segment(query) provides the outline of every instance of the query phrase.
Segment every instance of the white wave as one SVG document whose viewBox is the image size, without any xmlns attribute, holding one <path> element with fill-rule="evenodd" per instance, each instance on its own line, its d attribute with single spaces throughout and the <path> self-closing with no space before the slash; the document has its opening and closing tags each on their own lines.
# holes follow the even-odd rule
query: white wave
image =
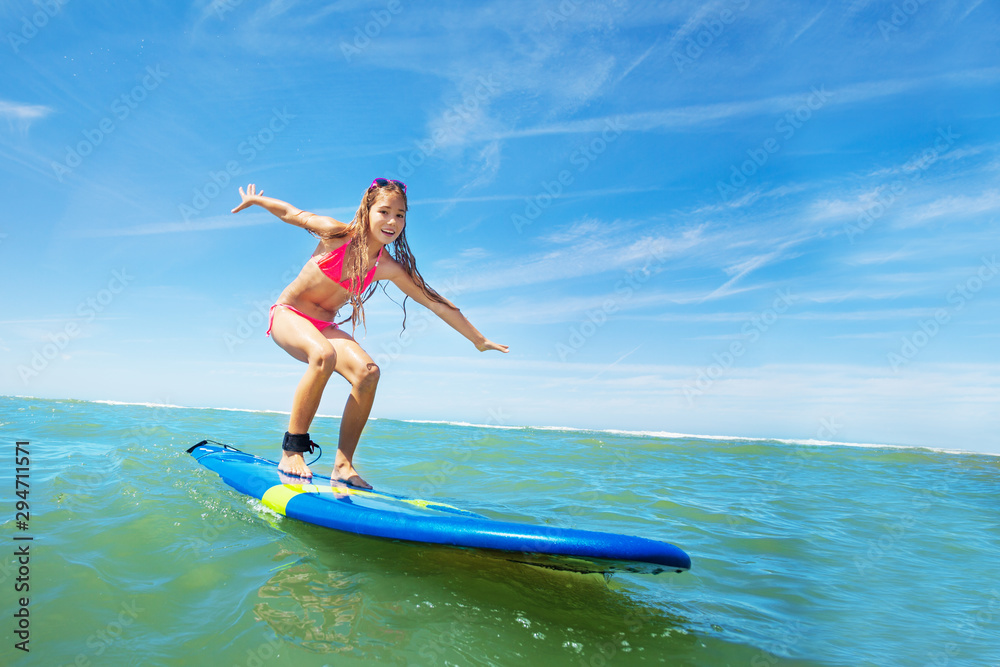
<svg viewBox="0 0 1000 667">
<path fill-rule="evenodd" d="M 837 446 L 863 448 L 929 451 L 946 454 L 973 454 L 1000 457 L 1000 452 L 986 452 L 913 445 L 844 442 L 812 439 L 799 439 L 679 433 L 666 431 L 603 429 L 565 426 L 548 426 L 485 424 L 447 420 L 389 419 L 382 420 L 418 424 L 433 424 L 449 426 L 502 430 L 525 430 L 588 433 L 667 439 L 695 439 L 715 441 L 738 442 L 777 443 L 799 446 Z M 68 400 L 118 406 L 136 406 L 172 409 L 207 410 L 264 414 L 291 414 L 286 411 L 217 407 L 198 407 L 142 402 L 127 402 L 107 400 L 50 399 L 27 396 L 7 396 L 13 398 L 44 400 Z M 317 415 L 318 418 L 341 419 L 339 415 Z M 371 417 L 368 421 L 378 421 L 378 418 Z"/>
<path fill-rule="evenodd" d="M 108 400 L 90 400 L 85 402 L 99 404 L 119 406 L 138 406 L 155 408 L 189 409 L 184 406 L 168 404 L 145 402 L 128 402 Z"/>
<path fill-rule="evenodd" d="M 629 437 L 644 437 L 662 439 L 697 439 L 701 440 L 770 443 L 777 443 L 800 446 L 836 446 L 881 449 L 918 450 L 950 454 L 980 454 L 1000 457 L 1000 453 L 929 447 L 929 446 L 847 442 L 810 439 L 797 439 L 762 437 L 718 435 L 692 434 L 662 431 L 606 429 L 560 426 L 520 426 L 489 424 L 481 424 L 443 420 L 411 420 L 398 420 L 396 421 L 421 424 L 434 424 L 502 430 L 527 430 L 572 432 L 617 435 Z"/>
<path fill-rule="evenodd" d="M 250 413 L 257 414 L 269 414 L 290 415 L 289 411 L 224 407 L 202 406 L 186 406 L 162 403 L 138 402 L 130 402 L 107 400 L 90 400 L 85 402 L 121 406 L 138 406 L 154 408 L 179 409 L 192 410 L 207 410 Z M 341 415 L 329 415 L 317 414 L 315 418 L 321 418 L 340 419 Z M 368 421 L 375 421 L 378 419 L 371 417 Z M 45 400 L 54 400 L 52 399 L 42 399 Z"/>
<path fill-rule="evenodd" d="M 531 428 L 533 427 L 521 426 L 502 425 L 480 424 L 467 422 L 463 422 L 442 420 L 427 420 L 405 419 L 394 420 L 397 421 L 418 424 L 433 424 L 455 426 L 479 428 L 487 428 L 503 430 L 514 430 Z"/>
</svg>

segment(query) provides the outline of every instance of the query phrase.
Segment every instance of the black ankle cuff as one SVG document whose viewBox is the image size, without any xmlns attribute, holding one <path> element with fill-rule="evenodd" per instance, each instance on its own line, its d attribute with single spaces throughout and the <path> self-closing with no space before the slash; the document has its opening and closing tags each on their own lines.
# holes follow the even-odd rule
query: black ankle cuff
<svg viewBox="0 0 1000 667">
<path fill-rule="evenodd" d="M 286 431 L 282 446 L 283 451 L 301 453 L 313 451 L 314 445 L 310 439 L 308 433 L 302 434 L 292 434 Z"/>
</svg>

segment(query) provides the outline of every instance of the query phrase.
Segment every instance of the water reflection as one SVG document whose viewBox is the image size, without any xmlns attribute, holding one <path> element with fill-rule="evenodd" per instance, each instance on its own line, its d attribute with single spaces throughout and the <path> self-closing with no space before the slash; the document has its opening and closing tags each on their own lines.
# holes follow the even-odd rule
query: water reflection
<svg viewBox="0 0 1000 667">
<path fill-rule="evenodd" d="M 658 662 L 667 659 L 677 664 L 693 664 L 708 654 L 748 663 L 761 651 L 694 630 L 693 621 L 674 611 L 648 604 L 636 597 L 628 582 L 615 579 L 609 585 L 602 576 L 561 572 L 508 561 L 472 550 L 431 546 L 356 536 L 285 521 L 280 523 L 287 536 L 274 560 L 281 563 L 258 593 L 254 614 L 286 641 L 311 652 L 406 664 L 511 664 L 515 662 L 598 665 Z M 770 665 L 784 662 L 768 655 Z"/>
</svg>

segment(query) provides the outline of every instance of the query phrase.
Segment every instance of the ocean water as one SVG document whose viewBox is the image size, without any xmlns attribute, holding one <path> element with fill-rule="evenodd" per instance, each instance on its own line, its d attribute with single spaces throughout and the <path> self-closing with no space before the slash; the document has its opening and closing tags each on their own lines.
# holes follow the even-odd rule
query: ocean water
<svg viewBox="0 0 1000 667">
<path fill-rule="evenodd" d="M 184 451 L 205 437 L 274 459 L 288 418 L 283 414 L 0 397 L 2 524 L 0 665 L 298 665 L 633 665 L 1000 665 L 1000 456 L 927 450 L 653 435 L 561 429 L 501 428 L 374 419 L 367 427 L 355 462 L 367 479 L 383 490 L 438 500 L 498 518 L 641 535 L 674 543 L 692 555 L 692 571 L 681 574 L 600 576 L 562 573 L 509 562 L 481 553 L 342 534 L 281 517 L 226 485 Z M 315 469 L 328 473 L 339 420 L 319 417 L 310 432 L 329 447 Z M 28 494 L 15 496 L 15 443 L 29 441 Z M 15 648 L 25 612 L 29 653 Z M 16 502 L 26 501 L 29 520 L 19 527 Z M 13 554 L 29 544 L 27 572 Z"/>
</svg>

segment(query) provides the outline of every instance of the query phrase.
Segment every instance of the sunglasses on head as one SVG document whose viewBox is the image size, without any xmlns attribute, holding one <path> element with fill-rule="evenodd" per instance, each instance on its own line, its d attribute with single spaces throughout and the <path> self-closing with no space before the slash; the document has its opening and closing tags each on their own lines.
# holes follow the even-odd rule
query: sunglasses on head
<svg viewBox="0 0 1000 667">
<path fill-rule="evenodd" d="M 391 183 L 395 184 L 401 188 L 404 194 L 406 193 L 406 184 L 398 180 L 393 179 L 379 178 L 375 178 L 369 187 L 369 190 L 376 187 L 382 187 L 387 185 Z"/>
</svg>

